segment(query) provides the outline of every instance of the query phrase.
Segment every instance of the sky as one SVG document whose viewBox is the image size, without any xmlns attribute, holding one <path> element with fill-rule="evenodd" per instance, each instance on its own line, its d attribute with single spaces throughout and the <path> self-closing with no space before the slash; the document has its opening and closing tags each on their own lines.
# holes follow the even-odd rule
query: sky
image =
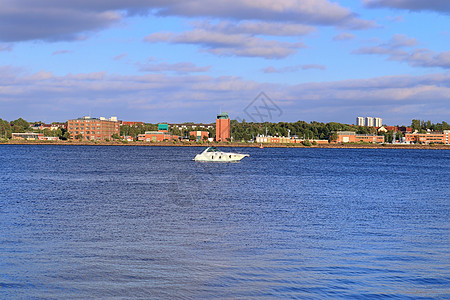
<svg viewBox="0 0 450 300">
<path fill-rule="evenodd" d="M 84 116 L 101 117 L 117 116 L 119 120 L 130 121 L 183 123 L 188 122 L 214 123 L 217 113 L 227 112 L 232 119 L 250 121 L 287 122 L 306 121 L 354 123 L 357 116 L 380 117 L 386 125 L 410 125 L 412 119 L 430 120 L 434 123 L 450 120 L 450 1 L 440 0 L 167 0 L 0 0 L 0 118 L 11 121 L 21 117 L 28 121 L 61 122 Z"/>
</svg>

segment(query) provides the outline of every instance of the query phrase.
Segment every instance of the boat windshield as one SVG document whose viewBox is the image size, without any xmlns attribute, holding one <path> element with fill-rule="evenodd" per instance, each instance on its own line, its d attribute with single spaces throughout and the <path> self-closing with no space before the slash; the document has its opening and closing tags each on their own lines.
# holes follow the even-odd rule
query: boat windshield
<svg viewBox="0 0 450 300">
<path fill-rule="evenodd" d="M 214 147 L 209 147 L 207 150 L 207 152 L 221 152 L 219 150 Z"/>
</svg>

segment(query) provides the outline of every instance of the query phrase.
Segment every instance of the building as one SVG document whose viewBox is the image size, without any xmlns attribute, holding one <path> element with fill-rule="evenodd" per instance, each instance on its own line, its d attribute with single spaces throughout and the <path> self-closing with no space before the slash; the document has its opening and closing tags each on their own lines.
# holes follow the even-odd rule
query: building
<svg viewBox="0 0 450 300">
<path fill-rule="evenodd" d="M 136 127 L 140 125 L 144 126 L 144 123 L 142 122 L 125 121 L 119 121 L 120 125 L 121 126 L 125 126 Z"/>
<path fill-rule="evenodd" d="M 162 123 L 160 124 L 158 124 L 158 132 L 164 132 L 168 133 L 168 124 Z"/>
<path fill-rule="evenodd" d="M 382 125 L 382 118 L 375 117 L 374 119 L 375 127 L 381 127 Z"/>
<path fill-rule="evenodd" d="M 256 143 L 280 143 L 284 144 L 291 143 L 302 143 L 306 140 L 304 139 L 299 139 L 296 137 L 282 137 L 262 136 L 258 136 L 254 139 Z M 321 144 L 329 144 L 328 140 L 320 140 L 308 139 L 305 141 L 309 141 L 310 143 Z"/>
<path fill-rule="evenodd" d="M 11 139 L 14 140 L 42 140 L 44 139 L 44 135 L 42 133 L 38 133 L 29 132 L 25 133 L 12 133 L 12 135 Z"/>
<path fill-rule="evenodd" d="M 58 141 L 59 139 L 59 137 L 53 137 L 45 136 L 41 133 L 38 133 L 28 132 L 26 133 L 12 133 L 12 139 L 15 140 L 41 140 L 54 141 Z"/>
<path fill-rule="evenodd" d="M 378 143 L 384 143 L 385 139 L 384 136 L 372 135 L 360 134 L 356 134 L 356 132 L 348 131 L 338 131 L 337 134 L 338 136 L 336 141 L 335 139 L 335 142 L 340 143 L 355 143 L 359 142 Z"/>
<path fill-rule="evenodd" d="M 58 123 L 50 124 L 36 123 L 35 123 L 30 125 L 30 128 L 34 130 L 43 130 L 47 129 L 51 131 L 52 131 L 62 128 L 60 129 L 64 129 L 66 128 L 66 124 Z"/>
<path fill-rule="evenodd" d="M 357 117 L 356 120 L 356 125 L 359 126 L 365 126 L 365 122 L 364 117 Z"/>
<path fill-rule="evenodd" d="M 76 139 L 81 136 L 81 140 L 102 140 L 111 139 L 112 135 L 116 134 L 119 135 L 120 133 L 120 124 L 115 117 L 108 120 L 104 118 L 92 118 L 88 116 L 82 118 L 76 119 L 68 120 L 67 125 L 68 130 L 71 139 Z"/>
<path fill-rule="evenodd" d="M 168 124 L 170 128 L 172 128 L 180 130 L 185 130 L 190 128 L 195 129 L 199 128 L 212 129 L 216 126 L 215 125 L 214 123 L 207 124 L 199 123 L 185 123 L 179 124 L 171 123 L 173 124 Z"/>
<path fill-rule="evenodd" d="M 367 118 L 361 117 L 357 117 L 356 120 L 356 125 L 359 126 L 373 127 L 377 127 L 377 128 L 382 126 L 382 118 L 374 117 L 365 117 Z"/>
<path fill-rule="evenodd" d="M 417 133 L 405 133 L 405 137 L 404 138 L 406 143 L 413 143 L 428 144 L 432 143 L 445 144 L 450 144 L 450 130 L 446 130 L 442 132 Z"/>
<path fill-rule="evenodd" d="M 413 131 L 411 127 L 409 127 L 401 126 L 400 128 L 399 126 L 399 131 L 401 131 L 403 133 L 412 133 L 412 131 Z"/>
<path fill-rule="evenodd" d="M 227 113 L 222 113 L 218 115 L 217 114 L 216 125 L 216 141 L 225 141 L 225 142 L 231 139 L 231 132 L 230 119 Z"/>
<path fill-rule="evenodd" d="M 196 141 L 200 141 L 207 140 L 209 137 L 209 132 L 205 131 L 193 131 L 189 132 L 189 137 L 192 136 L 194 136 L 196 140 Z"/>
<path fill-rule="evenodd" d="M 171 141 L 175 140 L 179 140 L 179 136 L 172 135 L 167 132 L 153 131 L 147 131 L 143 134 L 139 134 L 138 137 L 138 141 L 155 142 Z"/>
<path fill-rule="evenodd" d="M 255 140 L 257 144 L 258 143 L 291 143 L 291 139 L 288 137 L 281 137 L 263 136 L 257 136 Z M 295 142 L 294 139 L 293 142 Z"/>
<path fill-rule="evenodd" d="M 179 140 L 180 138 L 179 136 L 173 135 L 168 132 L 168 124 L 158 124 L 158 131 L 147 131 L 143 134 L 139 134 L 138 137 L 138 141 L 155 142 L 157 142 Z"/>
<path fill-rule="evenodd" d="M 392 131 L 397 132 L 399 131 L 399 127 L 397 126 L 385 126 L 386 131 Z"/>
</svg>

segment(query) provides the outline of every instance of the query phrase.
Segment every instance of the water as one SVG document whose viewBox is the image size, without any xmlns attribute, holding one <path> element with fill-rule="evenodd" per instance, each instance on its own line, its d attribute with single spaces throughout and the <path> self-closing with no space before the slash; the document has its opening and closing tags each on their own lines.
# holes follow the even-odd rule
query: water
<svg viewBox="0 0 450 300">
<path fill-rule="evenodd" d="M 266 299 L 270 298 L 337 299 L 389 298 L 398 299 L 450 299 L 450 221 L 450 151 L 440 150 L 262 149 L 233 149 L 251 154 L 239 163 L 199 163 L 191 160 L 202 148 L 0 145 L 0 299 L 200 299 Z"/>
</svg>

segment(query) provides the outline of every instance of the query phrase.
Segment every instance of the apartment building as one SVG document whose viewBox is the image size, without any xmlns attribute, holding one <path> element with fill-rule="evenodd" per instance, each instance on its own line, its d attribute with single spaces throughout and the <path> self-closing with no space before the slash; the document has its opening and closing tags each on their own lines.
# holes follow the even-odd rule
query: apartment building
<svg viewBox="0 0 450 300">
<path fill-rule="evenodd" d="M 377 128 L 382 126 L 382 118 L 375 117 L 374 120 L 374 124 L 376 128 L 377 126 Z"/>
<path fill-rule="evenodd" d="M 377 127 L 382 127 L 382 118 L 376 117 L 365 117 L 367 118 L 361 117 L 357 117 L 356 120 L 356 125 L 358 126 Z"/>
<path fill-rule="evenodd" d="M 374 118 L 372 117 L 366 117 L 366 126 L 369 127 L 373 127 L 374 125 Z"/>
<path fill-rule="evenodd" d="M 102 140 L 111 139 L 112 135 L 116 134 L 119 135 L 120 133 L 120 123 L 118 122 L 116 117 L 111 117 L 110 119 L 100 118 L 92 118 L 87 116 L 85 117 L 76 119 L 68 120 L 67 125 L 68 131 L 70 135 L 71 139 L 77 139 L 79 136 L 81 140 Z"/>
<path fill-rule="evenodd" d="M 365 121 L 364 117 L 357 117 L 356 120 L 356 125 L 359 126 L 365 126 Z"/>
</svg>

